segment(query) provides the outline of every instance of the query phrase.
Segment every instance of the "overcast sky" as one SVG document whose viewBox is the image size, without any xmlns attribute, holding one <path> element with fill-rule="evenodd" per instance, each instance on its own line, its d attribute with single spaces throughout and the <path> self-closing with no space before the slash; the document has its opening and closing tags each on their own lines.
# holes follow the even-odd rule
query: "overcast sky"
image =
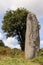
<svg viewBox="0 0 43 65">
<path fill-rule="evenodd" d="M 7 42 L 12 43 L 8 41 L 12 40 L 10 39 L 13 39 L 13 38 L 9 38 L 5 40 L 5 36 L 4 35 L 1 29 L 2 22 L 1 24 L 2 21 L 2 17 L 3 19 L 4 13 L 7 11 L 5 10 L 10 10 L 10 9 L 14 10 L 18 8 L 23 7 L 36 14 L 37 17 L 39 21 L 41 26 L 40 33 L 40 42 L 41 42 L 40 46 L 43 47 L 43 0 L 0 0 L 0 39 L 3 39 L 5 43 L 6 40 L 6 44 Z M 17 44 L 18 43 L 16 39 L 14 38 L 15 39 L 12 41 L 13 48 L 15 45 L 14 46 L 13 42 L 15 43 L 15 40 Z M 12 44 L 8 44 L 10 46 Z"/>
</svg>

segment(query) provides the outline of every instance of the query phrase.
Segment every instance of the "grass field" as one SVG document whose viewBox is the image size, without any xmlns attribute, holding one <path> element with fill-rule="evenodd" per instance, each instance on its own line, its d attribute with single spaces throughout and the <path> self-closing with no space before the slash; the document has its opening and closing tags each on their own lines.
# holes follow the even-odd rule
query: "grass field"
<svg viewBox="0 0 43 65">
<path fill-rule="evenodd" d="M 0 60 L 0 65 L 41 65 L 38 63 L 32 62 L 29 60 L 28 60 L 21 58 L 17 58 L 5 57 L 1 57 Z"/>
<path fill-rule="evenodd" d="M 41 65 L 43 62 L 43 49 L 41 49 L 38 55 L 36 55 L 38 56 L 33 59 L 29 59 L 31 60 L 27 59 L 29 60 L 25 59 L 24 54 L 25 53 L 20 50 L 16 49 L 12 49 L 12 50 L 9 48 L 0 47 L 0 65 Z"/>
</svg>

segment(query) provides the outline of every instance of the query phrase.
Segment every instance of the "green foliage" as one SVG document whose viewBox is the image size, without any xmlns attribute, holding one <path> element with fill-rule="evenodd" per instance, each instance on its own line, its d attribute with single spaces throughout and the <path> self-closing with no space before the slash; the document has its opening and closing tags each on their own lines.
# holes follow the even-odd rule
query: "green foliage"
<svg viewBox="0 0 43 65">
<path fill-rule="evenodd" d="M 18 8 L 17 10 L 13 11 L 11 10 L 6 12 L 6 13 L 3 19 L 2 24 L 3 22 L 2 29 L 6 34 L 7 37 L 18 35 L 18 40 L 20 44 L 22 50 L 24 50 L 25 44 L 25 38 L 26 26 L 26 21 L 27 15 L 29 12 L 25 9 L 24 8 L 20 9 Z"/>
<path fill-rule="evenodd" d="M 0 40 L 0 46 L 4 46 L 4 44 L 2 40 Z"/>
</svg>

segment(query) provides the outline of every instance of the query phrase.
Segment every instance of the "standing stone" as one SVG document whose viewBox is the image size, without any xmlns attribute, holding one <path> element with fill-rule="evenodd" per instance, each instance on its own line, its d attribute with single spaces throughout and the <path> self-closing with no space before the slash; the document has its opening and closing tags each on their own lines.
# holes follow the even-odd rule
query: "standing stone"
<svg viewBox="0 0 43 65">
<path fill-rule="evenodd" d="M 40 46 L 40 42 L 39 31 L 39 23 L 35 15 L 31 13 L 29 13 L 27 17 L 26 32 L 26 36 L 25 40 L 26 38 L 25 43 L 25 56 L 28 60 L 28 58 L 32 58 L 36 56 L 38 54 Z"/>
</svg>

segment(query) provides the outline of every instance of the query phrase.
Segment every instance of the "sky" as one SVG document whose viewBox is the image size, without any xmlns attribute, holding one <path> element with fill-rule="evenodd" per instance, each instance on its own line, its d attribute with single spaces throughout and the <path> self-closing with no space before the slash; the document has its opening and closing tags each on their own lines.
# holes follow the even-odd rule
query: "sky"
<svg viewBox="0 0 43 65">
<path fill-rule="evenodd" d="M 20 45 L 18 45 L 18 42 L 16 38 L 14 37 L 15 38 L 9 37 L 6 39 L 6 37 L 1 28 L 2 24 L 2 21 L 6 11 L 9 10 L 16 10 L 16 9 L 21 7 L 22 9 L 22 7 L 25 8 L 30 11 L 34 13 L 36 16 L 39 22 L 41 27 L 40 30 L 40 48 L 43 48 L 43 0 L 0 0 L 0 39 L 2 39 L 5 45 L 9 46 L 11 48 L 15 48 L 13 47 L 18 48 L 20 48 Z"/>
</svg>

